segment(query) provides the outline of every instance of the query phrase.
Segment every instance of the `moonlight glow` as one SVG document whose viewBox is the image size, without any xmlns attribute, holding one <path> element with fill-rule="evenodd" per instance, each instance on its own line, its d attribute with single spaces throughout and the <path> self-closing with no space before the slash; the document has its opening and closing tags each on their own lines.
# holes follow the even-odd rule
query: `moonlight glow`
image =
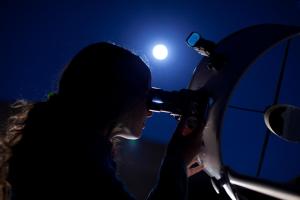
<svg viewBox="0 0 300 200">
<path fill-rule="evenodd" d="M 154 47 L 152 51 L 154 57 L 159 60 L 163 60 L 167 58 L 168 54 L 168 50 L 165 45 L 161 44 L 159 44 L 155 46 Z"/>
</svg>

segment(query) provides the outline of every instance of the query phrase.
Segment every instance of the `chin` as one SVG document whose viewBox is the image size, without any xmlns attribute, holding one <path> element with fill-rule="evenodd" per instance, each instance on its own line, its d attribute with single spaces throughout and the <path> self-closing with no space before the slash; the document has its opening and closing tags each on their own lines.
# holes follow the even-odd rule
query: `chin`
<svg viewBox="0 0 300 200">
<path fill-rule="evenodd" d="M 143 127 L 136 127 L 138 126 L 130 128 L 129 128 L 125 126 L 120 126 L 122 127 L 118 127 L 118 129 L 115 129 L 115 137 L 119 137 L 131 140 L 136 140 L 140 138 L 141 136 L 141 132 L 142 134 Z"/>
<path fill-rule="evenodd" d="M 141 131 L 139 132 L 133 132 L 128 130 L 124 132 L 122 133 L 124 134 L 120 134 L 117 136 L 130 140 L 136 140 L 140 138 L 141 136 Z M 137 133 L 139 134 L 136 134 Z"/>
<path fill-rule="evenodd" d="M 141 131 L 136 131 L 138 132 L 130 132 L 130 134 L 127 134 L 122 137 L 130 140 L 136 140 L 140 138 L 141 136 Z"/>
<path fill-rule="evenodd" d="M 131 136 L 124 136 L 123 138 L 130 140 L 136 140 L 140 138 L 141 137 L 138 137 L 130 135 Z"/>
</svg>

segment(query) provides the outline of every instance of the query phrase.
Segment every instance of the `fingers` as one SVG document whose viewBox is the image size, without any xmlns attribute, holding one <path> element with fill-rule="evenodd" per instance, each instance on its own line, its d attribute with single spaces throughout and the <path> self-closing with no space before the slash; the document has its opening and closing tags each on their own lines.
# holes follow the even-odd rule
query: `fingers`
<svg viewBox="0 0 300 200">
<path fill-rule="evenodd" d="M 198 160 L 198 156 L 196 156 L 187 166 L 187 168 L 190 168 L 191 166 L 199 163 Z"/>
<path fill-rule="evenodd" d="M 192 176 L 197 173 L 198 173 L 204 169 L 204 164 L 203 166 L 199 160 L 199 156 L 196 156 L 187 166 L 187 175 L 188 177 Z"/>
<path fill-rule="evenodd" d="M 182 118 L 177 127 L 176 132 L 183 136 L 187 136 L 193 133 L 194 132 L 199 132 L 203 127 L 203 121 L 194 117 L 191 117 L 187 118 Z"/>
<path fill-rule="evenodd" d="M 203 141 L 202 140 L 202 131 L 205 125 L 204 121 L 200 121 L 198 120 L 194 121 L 193 122 L 194 118 L 189 118 L 187 119 L 183 118 L 179 123 L 174 133 L 170 142 L 168 145 L 168 154 L 175 154 L 183 159 L 187 166 L 190 163 L 196 155 L 198 155 L 201 149 Z"/>
<path fill-rule="evenodd" d="M 198 173 L 204 169 L 204 166 L 202 165 L 197 165 L 199 166 L 188 168 L 187 171 L 187 177 L 190 177 Z"/>
</svg>

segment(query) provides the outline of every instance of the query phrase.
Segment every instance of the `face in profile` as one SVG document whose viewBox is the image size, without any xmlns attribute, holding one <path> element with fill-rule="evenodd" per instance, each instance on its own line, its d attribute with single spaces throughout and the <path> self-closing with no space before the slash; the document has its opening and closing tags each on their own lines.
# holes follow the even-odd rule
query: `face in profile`
<svg viewBox="0 0 300 200">
<path fill-rule="evenodd" d="M 59 87 L 59 94 L 64 98 L 78 107 L 82 105 L 82 116 L 89 116 L 89 119 L 96 119 L 92 122 L 86 119 L 87 123 L 100 124 L 94 128 L 103 129 L 98 131 L 114 128 L 108 134 L 112 137 L 118 136 L 130 139 L 136 139 L 140 137 L 142 130 L 145 125 L 145 121 L 150 114 L 147 110 L 146 102 L 147 98 L 147 94 L 151 87 L 151 74 L 148 67 L 139 56 L 135 55 L 130 51 L 121 47 L 107 43 L 97 43 L 89 46 L 80 51 L 72 60 L 64 72 Z"/>
<path fill-rule="evenodd" d="M 119 122 L 113 131 L 112 136 L 113 137 L 117 137 L 115 136 L 122 137 L 128 139 L 139 139 L 146 124 L 147 119 L 151 117 L 152 116 L 152 112 L 147 109 L 146 100 L 146 96 L 144 97 L 139 99 L 139 101 L 132 107 L 128 109 L 128 112 L 121 116 Z"/>
</svg>

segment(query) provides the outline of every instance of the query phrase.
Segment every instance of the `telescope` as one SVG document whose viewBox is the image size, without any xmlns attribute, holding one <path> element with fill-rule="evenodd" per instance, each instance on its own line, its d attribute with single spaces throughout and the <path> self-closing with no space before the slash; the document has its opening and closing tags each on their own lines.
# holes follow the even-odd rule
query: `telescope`
<svg viewBox="0 0 300 200">
<path fill-rule="evenodd" d="M 149 110 L 156 112 L 163 112 L 168 113 L 173 116 L 178 120 L 187 119 L 194 119 L 188 122 L 189 127 L 194 130 L 198 123 L 204 124 L 204 128 L 200 130 L 202 139 L 203 146 L 199 152 L 198 159 L 204 167 L 204 171 L 211 177 L 211 182 L 216 192 L 219 193 L 221 189 L 227 193 L 229 197 L 233 200 L 239 199 L 239 195 L 232 186 L 237 186 L 273 197 L 280 199 L 296 200 L 300 200 L 300 193 L 283 188 L 269 182 L 260 179 L 256 177 L 250 177 L 238 174 L 228 167 L 223 164 L 220 148 L 221 130 L 222 130 L 224 114 L 229 105 L 228 104 L 230 98 L 236 86 L 241 78 L 246 72 L 254 61 L 260 57 L 268 50 L 274 46 L 284 41 L 288 41 L 295 37 L 300 35 L 300 27 L 275 24 L 263 24 L 249 27 L 236 32 L 226 37 L 217 43 L 205 39 L 199 34 L 193 31 L 186 40 L 186 44 L 190 47 L 203 56 L 200 62 L 194 71 L 193 75 L 187 88 L 177 91 L 167 91 L 157 88 L 152 88 L 150 92 L 147 105 Z M 288 140 L 299 140 L 299 134 L 288 134 L 286 130 L 290 130 L 288 125 L 292 123 L 286 123 L 279 128 L 268 122 L 268 127 L 271 131 Z M 292 119 L 299 117 L 300 109 L 289 106 L 283 111 L 286 115 L 285 119 Z M 271 111 L 281 109 L 282 111 L 282 106 L 267 111 L 265 115 L 265 122 L 268 116 L 279 119 L 271 115 Z M 275 99 L 274 104 L 278 101 Z"/>
</svg>

